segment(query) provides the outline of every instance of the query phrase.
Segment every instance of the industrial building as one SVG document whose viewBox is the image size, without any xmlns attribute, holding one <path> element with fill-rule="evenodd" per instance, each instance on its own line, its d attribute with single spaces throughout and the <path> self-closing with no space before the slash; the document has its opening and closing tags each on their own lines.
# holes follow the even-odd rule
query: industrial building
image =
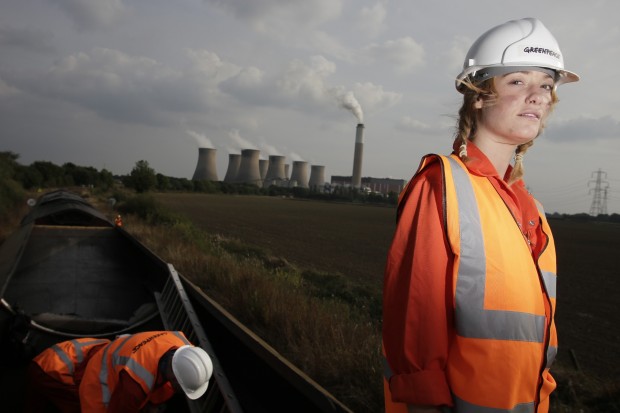
<svg viewBox="0 0 620 413">
<path fill-rule="evenodd" d="M 401 179 L 383 178 L 363 177 L 361 179 L 361 189 L 373 193 L 380 193 L 386 195 L 390 193 L 400 193 L 408 181 Z M 331 180 L 330 182 L 332 186 L 353 187 L 351 184 L 352 180 L 352 176 L 331 176 Z"/>
<path fill-rule="evenodd" d="M 307 161 L 296 160 L 292 162 L 292 170 L 289 178 L 289 168 L 290 164 L 286 163 L 285 157 L 281 155 L 271 155 L 266 159 L 260 159 L 260 151 L 256 149 L 242 149 L 240 154 L 229 154 L 229 162 L 224 182 L 229 183 L 243 183 L 250 184 L 265 188 L 272 186 L 308 188 L 312 190 L 324 190 L 326 185 L 325 165 L 309 165 Z M 333 188 L 337 186 L 355 188 L 365 192 L 387 194 L 401 192 L 407 181 L 401 179 L 362 177 L 362 170 L 364 138 L 364 124 L 358 123 L 356 127 L 352 174 L 351 176 L 331 176 L 330 183 Z M 198 162 L 192 179 L 218 181 L 215 162 L 215 149 L 207 148 L 199 148 Z"/>
</svg>

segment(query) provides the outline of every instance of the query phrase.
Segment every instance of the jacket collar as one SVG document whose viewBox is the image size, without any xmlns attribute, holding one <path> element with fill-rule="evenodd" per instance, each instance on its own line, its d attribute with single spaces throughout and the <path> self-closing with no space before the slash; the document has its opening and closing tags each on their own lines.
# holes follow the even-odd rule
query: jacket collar
<svg viewBox="0 0 620 413">
<path fill-rule="evenodd" d="M 491 177 L 502 180 L 492 163 L 482 151 L 472 141 L 468 141 L 467 146 L 467 152 L 469 160 L 466 164 L 467 168 L 472 174 L 480 176 Z M 460 138 L 458 138 L 454 141 L 453 148 L 453 154 L 458 155 L 459 149 L 461 142 Z M 506 174 L 503 180 L 507 181 L 512 171 L 512 165 L 509 165 L 507 169 Z"/>
</svg>

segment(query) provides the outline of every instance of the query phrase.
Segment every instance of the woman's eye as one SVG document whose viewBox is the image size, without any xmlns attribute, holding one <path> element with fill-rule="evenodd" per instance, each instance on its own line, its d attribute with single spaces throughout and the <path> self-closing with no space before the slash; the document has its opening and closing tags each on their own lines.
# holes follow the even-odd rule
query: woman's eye
<svg viewBox="0 0 620 413">
<path fill-rule="evenodd" d="M 553 85 L 545 84 L 547 85 L 543 85 L 542 88 L 548 91 L 552 91 L 553 89 Z"/>
</svg>

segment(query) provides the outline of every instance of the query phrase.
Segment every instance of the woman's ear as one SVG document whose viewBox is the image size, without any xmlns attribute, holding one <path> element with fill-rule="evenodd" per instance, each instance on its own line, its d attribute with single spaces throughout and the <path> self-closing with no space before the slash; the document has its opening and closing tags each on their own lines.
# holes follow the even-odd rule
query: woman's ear
<svg viewBox="0 0 620 413">
<path fill-rule="evenodd" d="M 474 103 L 474 108 L 477 109 L 481 109 L 483 108 L 484 100 L 482 95 L 480 94 L 478 94 Z"/>
</svg>

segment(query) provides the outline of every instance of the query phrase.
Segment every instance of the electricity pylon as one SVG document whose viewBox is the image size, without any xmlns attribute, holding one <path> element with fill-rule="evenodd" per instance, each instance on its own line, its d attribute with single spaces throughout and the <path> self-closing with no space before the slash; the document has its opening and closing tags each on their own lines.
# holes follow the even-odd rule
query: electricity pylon
<svg viewBox="0 0 620 413">
<path fill-rule="evenodd" d="M 606 178 L 606 173 L 599 168 L 599 170 L 592 173 L 593 177 L 595 174 L 596 178 L 594 180 L 590 180 L 588 184 L 594 183 L 595 187 L 590 189 L 589 193 L 593 193 L 593 198 L 589 213 L 592 216 L 597 216 L 601 214 L 607 214 L 607 190 L 609 186 L 608 182 L 603 180 Z"/>
</svg>

